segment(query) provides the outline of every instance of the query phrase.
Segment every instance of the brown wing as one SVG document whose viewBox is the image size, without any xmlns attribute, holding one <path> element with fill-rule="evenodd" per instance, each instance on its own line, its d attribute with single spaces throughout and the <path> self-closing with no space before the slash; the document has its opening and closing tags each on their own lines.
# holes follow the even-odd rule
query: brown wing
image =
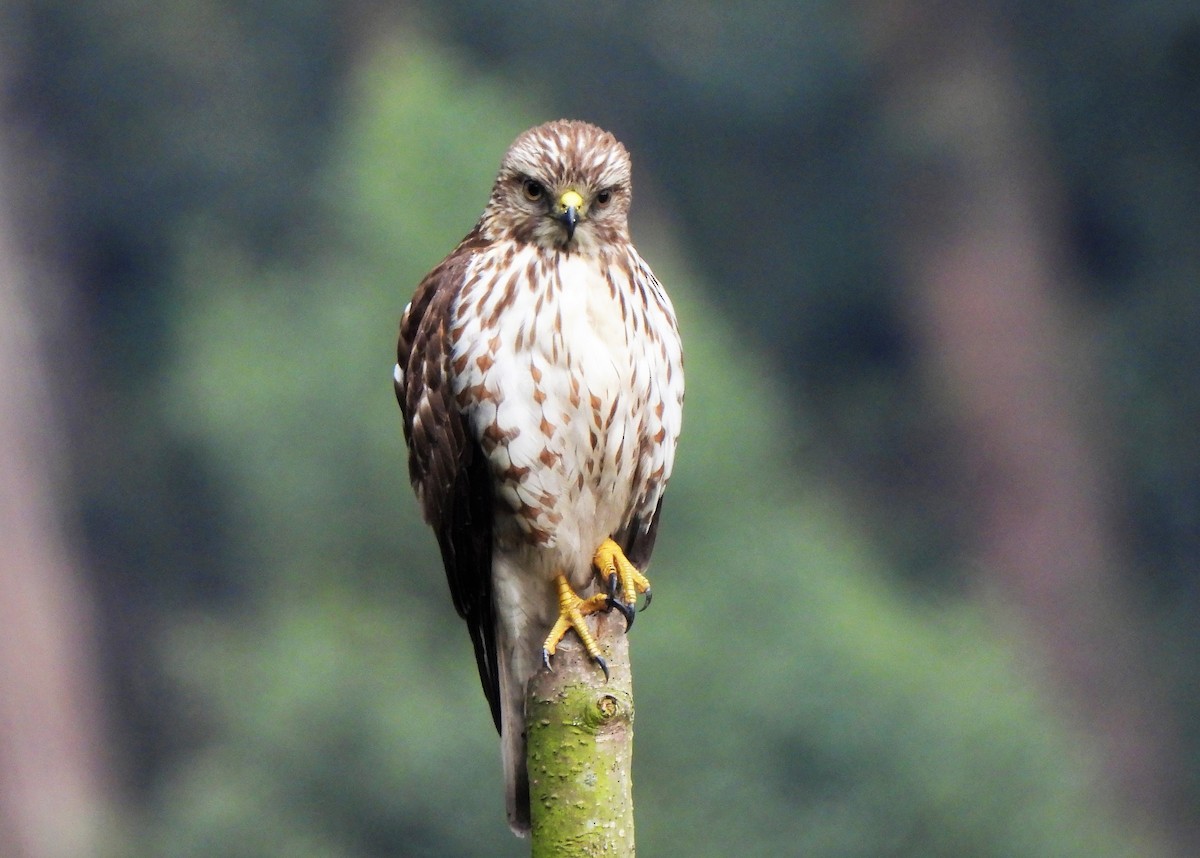
<svg viewBox="0 0 1200 858">
<path fill-rule="evenodd" d="M 470 257 L 471 236 L 423 280 L 401 322 L 397 353 L 401 375 L 396 382 L 396 394 L 404 419 L 404 431 L 409 453 L 409 474 L 427 522 L 435 530 L 455 608 L 468 625 L 482 685 L 499 730 L 499 685 L 491 575 L 492 497 L 491 477 L 483 453 L 470 434 L 466 418 L 458 408 L 453 392 L 449 333 L 451 317 Z"/>
<path fill-rule="evenodd" d="M 615 541 L 620 545 L 628 560 L 641 571 L 646 571 L 654 548 L 662 504 L 661 497 L 653 513 L 648 517 L 635 516 L 623 529 L 614 536 Z"/>
</svg>

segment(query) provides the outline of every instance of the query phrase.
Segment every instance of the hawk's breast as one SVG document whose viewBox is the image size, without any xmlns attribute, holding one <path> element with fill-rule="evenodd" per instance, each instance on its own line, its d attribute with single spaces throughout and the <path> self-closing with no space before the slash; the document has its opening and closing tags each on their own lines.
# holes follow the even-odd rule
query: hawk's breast
<svg viewBox="0 0 1200 858">
<path fill-rule="evenodd" d="M 498 505 L 497 538 L 517 539 L 588 559 L 601 540 L 621 528 L 644 493 L 636 484 L 641 470 L 639 448 L 653 415 L 650 377 L 658 354 L 646 354 L 646 303 L 631 281 L 632 269 L 608 258 L 553 254 L 530 247 L 504 254 L 505 264 L 494 266 L 483 256 L 459 297 L 451 338 L 454 391 L 494 472 Z"/>
</svg>

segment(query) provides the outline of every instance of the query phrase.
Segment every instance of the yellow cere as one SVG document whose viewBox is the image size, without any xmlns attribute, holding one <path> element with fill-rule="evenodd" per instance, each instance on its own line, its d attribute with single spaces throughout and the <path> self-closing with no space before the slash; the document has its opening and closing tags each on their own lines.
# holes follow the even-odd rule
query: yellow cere
<svg viewBox="0 0 1200 858">
<path fill-rule="evenodd" d="M 568 190 L 561 195 L 560 200 L 560 206 L 565 210 L 569 208 L 581 209 L 583 204 L 583 200 L 580 194 L 573 190 Z"/>
</svg>

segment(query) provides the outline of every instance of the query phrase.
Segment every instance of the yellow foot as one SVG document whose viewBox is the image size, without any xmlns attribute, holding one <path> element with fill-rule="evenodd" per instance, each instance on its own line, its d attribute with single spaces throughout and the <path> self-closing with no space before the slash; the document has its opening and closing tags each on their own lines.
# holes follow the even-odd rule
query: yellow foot
<svg viewBox="0 0 1200 858">
<path fill-rule="evenodd" d="M 609 537 L 600 545 L 594 556 L 593 562 L 606 585 L 608 606 L 618 608 L 626 618 L 627 630 L 632 625 L 635 614 L 634 609 L 639 593 L 646 593 L 646 606 L 651 602 L 652 594 L 649 580 L 628 560 L 619 545 Z"/>
<path fill-rule="evenodd" d="M 560 615 L 543 644 L 543 664 L 551 671 L 550 658 L 556 651 L 557 645 L 565 636 L 568 630 L 574 629 L 589 655 L 602 669 L 607 679 L 609 675 L 607 663 L 601 655 L 599 646 L 582 618 L 590 614 L 608 610 L 611 606 L 610 597 L 603 592 L 587 599 L 580 598 L 571 588 L 565 576 L 560 574 L 556 577 L 555 581 L 558 592 Z"/>
</svg>

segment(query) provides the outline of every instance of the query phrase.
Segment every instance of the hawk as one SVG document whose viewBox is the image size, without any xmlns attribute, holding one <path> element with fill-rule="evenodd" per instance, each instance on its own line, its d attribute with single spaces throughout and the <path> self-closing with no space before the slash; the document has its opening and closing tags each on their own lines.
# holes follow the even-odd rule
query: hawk
<svg viewBox="0 0 1200 858">
<path fill-rule="evenodd" d="M 631 166 L 627 150 L 611 134 L 583 121 L 558 120 L 525 131 L 506 152 L 482 217 L 456 248 L 421 281 L 401 320 L 394 380 L 408 446 L 410 475 L 425 521 L 435 530 L 455 607 L 468 626 L 483 687 L 501 738 L 509 824 L 520 835 L 529 828 L 528 784 L 525 766 L 524 699 L 529 678 L 550 659 L 563 636 L 573 629 L 599 667 L 609 672 L 583 616 L 617 607 L 631 623 L 638 594 L 652 595 L 641 570 L 649 560 L 680 431 L 684 390 L 681 344 L 671 301 L 630 240 L 627 218 L 631 197 Z"/>
</svg>

